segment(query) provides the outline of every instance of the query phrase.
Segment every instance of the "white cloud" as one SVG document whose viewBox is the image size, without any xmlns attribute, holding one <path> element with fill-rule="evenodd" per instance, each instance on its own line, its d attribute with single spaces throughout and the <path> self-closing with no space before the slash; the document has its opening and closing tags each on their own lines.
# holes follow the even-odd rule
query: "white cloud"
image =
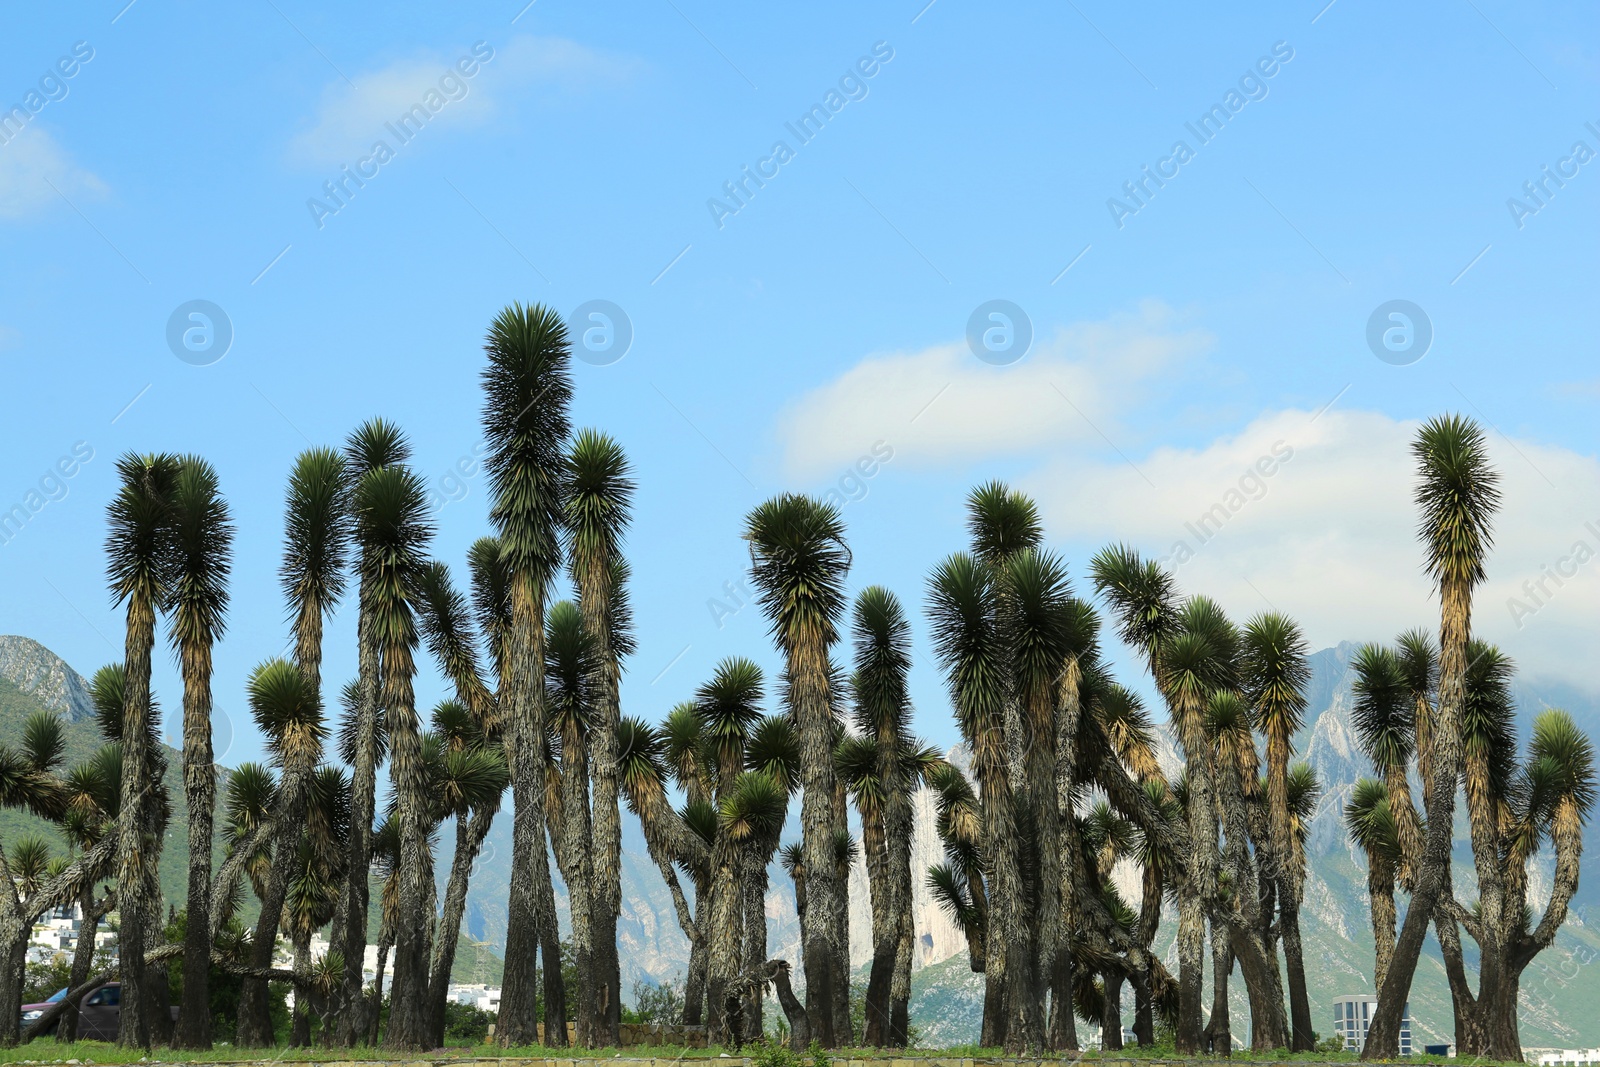
<svg viewBox="0 0 1600 1067">
<path fill-rule="evenodd" d="M 436 104 L 427 124 L 443 121 L 457 126 L 481 123 L 500 106 L 528 87 L 578 89 L 627 77 L 633 65 L 561 38 L 521 35 L 501 46 L 492 46 L 492 56 L 485 62 L 482 43 L 448 52 L 426 51 L 396 61 L 353 78 L 354 86 L 340 78 L 329 83 L 311 123 L 291 140 L 288 156 L 299 164 L 318 165 L 347 163 L 370 150 L 375 140 L 394 141 L 385 124 L 396 123 L 416 105 Z M 457 65 L 465 59 L 474 73 L 467 77 Z"/>
<path fill-rule="evenodd" d="M 893 447 L 896 463 L 964 462 L 1078 440 L 1098 439 L 1101 431 L 1116 437 L 1116 420 L 1136 399 L 1150 377 L 1177 361 L 1206 351 L 1211 339 L 1203 331 L 1174 329 L 1169 311 L 1152 302 L 1135 314 L 1069 327 L 1047 342 L 1037 342 L 1024 361 L 998 368 L 979 361 L 963 343 L 869 356 L 833 381 L 801 397 L 780 416 L 778 433 L 788 474 L 803 480 L 855 460 L 878 439 Z"/>
<path fill-rule="evenodd" d="M 1023 483 L 1040 500 L 1050 532 L 1093 544 L 1125 540 L 1174 566 L 1183 590 L 1213 595 L 1240 619 L 1272 606 L 1299 618 L 1316 648 L 1344 640 L 1389 640 L 1402 629 L 1422 625 L 1436 629 L 1438 610 L 1417 538 L 1410 445 L 1419 424 L 1371 412 L 1285 410 L 1264 414 L 1240 431 L 1195 450 L 1160 448 L 1133 460 L 1155 488 L 1125 463 L 1064 456 L 1051 460 Z M 1474 633 L 1498 644 L 1532 677 L 1555 677 L 1591 690 L 1596 688 L 1585 661 L 1600 595 L 1600 464 L 1592 457 L 1527 441 L 1507 441 L 1490 431 L 1489 448 L 1504 490 L 1486 582 L 1476 597 Z M 1545 577 L 1565 556 L 1570 577 Z M 1590 560 L 1577 566 L 1573 549 L 1581 541 Z"/>
<path fill-rule="evenodd" d="M 105 194 L 105 186 L 95 175 L 77 166 L 46 130 L 32 123 L 0 148 L 0 219 L 17 219 L 29 217 L 54 205 L 60 205 L 61 199 L 51 185 L 71 199 L 81 194 L 96 196 Z"/>
</svg>

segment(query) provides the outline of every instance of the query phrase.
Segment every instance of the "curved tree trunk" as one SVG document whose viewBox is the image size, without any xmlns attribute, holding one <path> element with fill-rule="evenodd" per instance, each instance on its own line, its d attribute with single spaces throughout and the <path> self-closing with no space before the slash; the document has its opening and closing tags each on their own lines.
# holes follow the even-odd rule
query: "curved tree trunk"
<svg viewBox="0 0 1600 1067">
<path fill-rule="evenodd" d="M 744 933 L 742 970 L 748 973 L 760 968 L 767 959 L 767 932 L 765 901 L 768 884 L 766 862 L 762 855 L 752 851 L 745 856 L 746 872 L 742 882 L 743 900 L 741 906 Z M 752 984 L 744 1006 L 743 1017 L 745 1033 L 754 1038 L 764 1033 L 763 1005 L 764 997 L 764 986 L 758 982 Z"/>
<path fill-rule="evenodd" d="M 1398 1056 L 1400 1024 L 1426 934 L 1435 912 L 1449 871 L 1456 784 L 1462 767 L 1461 710 L 1465 698 L 1466 652 L 1470 635 L 1471 587 L 1458 580 L 1441 581 L 1440 673 L 1438 705 L 1432 728 L 1426 839 L 1417 882 L 1384 984 L 1379 987 L 1377 1010 L 1369 1026 L 1367 1041 L 1361 1055 L 1363 1060 L 1388 1059 Z"/>
<path fill-rule="evenodd" d="M 1302 938 L 1299 923 L 1299 903 L 1288 887 L 1281 885 L 1279 896 L 1279 916 L 1288 981 L 1291 1023 L 1291 1051 L 1310 1051 L 1315 1045 L 1312 1017 L 1305 975 Z"/>
<path fill-rule="evenodd" d="M 82 917 L 75 945 L 68 989 L 75 989 L 87 982 L 92 970 L 99 922 L 114 904 L 115 896 L 109 893 L 97 903 L 93 898 L 93 888 L 91 884 L 80 894 L 78 903 Z M 78 1003 L 74 1002 L 63 1012 L 57 1032 L 57 1041 L 69 1043 L 76 1040 L 79 1018 Z M 186 965 L 184 980 L 187 990 L 188 974 Z M 209 1003 L 206 1009 L 209 1016 Z"/>
<path fill-rule="evenodd" d="M 428 986 L 428 1020 L 427 1047 L 444 1048 L 445 1014 L 450 980 L 462 923 L 472 869 L 496 814 L 497 808 L 473 811 L 469 820 L 457 819 L 457 840 L 435 944 Z"/>
<path fill-rule="evenodd" d="M 1228 997 L 1229 984 L 1234 962 L 1228 933 L 1224 924 L 1213 920 L 1210 937 L 1213 974 L 1213 999 L 1210 1017 L 1205 1029 L 1207 1048 L 1202 1049 L 1218 1056 L 1231 1057 L 1232 1050 L 1230 1008 Z"/>
</svg>

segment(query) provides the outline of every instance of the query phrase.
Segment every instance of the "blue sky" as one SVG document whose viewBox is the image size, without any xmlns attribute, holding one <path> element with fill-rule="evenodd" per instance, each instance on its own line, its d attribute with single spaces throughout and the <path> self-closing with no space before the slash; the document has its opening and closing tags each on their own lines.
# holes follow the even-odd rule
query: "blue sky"
<svg viewBox="0 0 1600 1067">
<path fill-rule="evenodd" d="M 15 12 L 0 48 L 0 106 L 12 111 L 0 163 L 0 368 L 6 384 L 0 507 L 27 511 L 0 546 L 0 631 L 36 637 L 85 672 L 120 655 L 120 628 L 103 580 L 103 513 L 122 451 L 194 450 L 216 463 L 239 526 L 233 617 L 218 659 L 217 704 L 236 729 L 228 763 L 260 754 L 241 696 L 247 670 L 285 647 L 288 626 L 276 582 L 284 479 L 295 454 L 380 413 L 407 428 L 418 468 L 441 491 L 436 554 L 457 568 L 487 523 L 484 478 L 447 479 L 478 445 L 480 339 L 507 302 L 615 303 L 632 323 L 632 347 L 608 366 L 576 362 L 575 420 L 616 434 L 638 467 L 637 519 L 629 542 L 641 644 L 625 683 L 626 711 L 656 719 L 732 653 L 778 662 L 745 590 L 742 516 L 781 489 L 841 493 L 854 556 L 851 587 L 885 583 L 916 613 L 918 728 L 941 745 L 956 739 L 920 617 L 928 569 L 963 543 L 961 499 L 975 482 L 1002 477 L 1034 494 L 1081 590 L 1088 555 L 1115 538 L 1176 561 L 1184 588 L 1211 593 L 1240 618 L 1272 606 L 1299 616 L 1315 644 L 1382 638 L 1434 616 L 1413 536 L 1405 446 L 1418 420 L 1456 409 L 1488 423 L 1508 498 L 1478 624 L 1534 674 L 1584 684 L 1600 539 L 1593 247 L 1600 202 L 1600 61 L 1592 6 L 1486 0 L 1394 6 L 1350 0 L 1166 12 L 1086 0 L 995 9 L 954 1 L 727 10 L 694 1 L 391 5 L 384 17 L 283 0 L 228 5 L 122 0 Z M 1014 363 L 980 361 L 964 337 L 975 308 L 1009 300 L 1031 323 L 1032 347 Z M 1403 366 L 1379 359 L 1366 340 L 1373 311 L 1395 299 L 1420 307 L 1433 333 L 1425 355 Z M 179 359 L 167 342 L 168 319 L 195 299 L 220 306 L 233 332 L 226 355 Z M 329 628 L 329 679 L 354 673 L 353 604 Z M 157 695 L 178 707 L 176 670 L 160 656 Z M 368 176 L 335 202 L 324 191 L 346 168 Z M 427 117 L 403 138 L 390 128 L 416 104 Z M 446 692 L 431 668 L 419 691 L 430 702 Z"/>
</svg>

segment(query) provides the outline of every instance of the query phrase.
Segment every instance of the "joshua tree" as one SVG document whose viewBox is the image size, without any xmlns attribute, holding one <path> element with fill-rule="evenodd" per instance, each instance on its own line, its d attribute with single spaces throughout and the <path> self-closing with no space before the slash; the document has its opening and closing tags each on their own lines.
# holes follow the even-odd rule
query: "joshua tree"
<svg viewBox="0 0 1600 1067">
<path fill-rule="evenodd" d="M 628 525 L 634 484 L 622 446 L 605 434 L 585 429 L 575 436 L 569 454 L 569 485 L 565 516 L 569 546 L 569 569 L 585 624 L 593 642 L 596 675 L 589 737 L 593 786 L 593 989 L 582 1010 L 591 1016 L 596 1044 L 609 1047 L 620 1042 L 620 970 L 616 933 L 621 897 L 621 840 L 618 802 L 617 733 L 620 722 L 621 661 L 634 650 L 626 590 L 627 569 L 621 553 L 621 539 Z"/>
<path fill-rule="evenodd" d="M 427 992 L 434 893 L 432 854 L 425 842 L 431 806 L 413 686 L 418 632 L 413 605 L 432 529 L 425 519 L 425 491 L 421 478 L 401 465 L 370 469 L 355 486 L 354 505 L 371 637 L 380 658 L 381 703 L 385 710 L 391 774 L 400 844 L 400 863 L 396 872 L 398 920 L 394 940 L 394 978 L 386 1040 L 387 1047 L 405 1049 L 422 1047 L 428 1030 Z"/>
<path fill-rule="evenodd" d="M 1498 474 L 1490 467 L 1482 431 L 1474 422 L 1459 416 L 1445 416 L 1426 423 L 1412 447 L 1420 471 L 1415 497 L 1421 514 L 1419 533 L 1425 545 L 1427 569 L 1438 587 L 1441 608 L 1439 696 L 1430 736 L 1432 768 L 1425 845 L 1410 903 L 1362 1053 L 1363 1059 L 1393 1058 L 1398 1052 L 1399 1026 L 1427 928 L 1432 918 L 1448 873 L 1455 787 L 1462 766 L 1461 725 L 1471 631 L 1472 590 L 1485 578 L 1484 561 L 1491 543 L 1490 522 L 1499 505 Z M 1491 872 L 1487 882 L 1480 882 L 1480 897 L 1486 917 L 1498 923 L 1503 905 L 1503 889 L 1498 874 Z M 1499 977 L 1499 960 L 1484 955 L 1479 988 L 1493 988 Z"/>
<path fill-rule="evenodd" d="M 960 889 L 983 889 L 984 901 L 968 898 L 972 918 L 982 915 L 985 991 L 981 1044 L 991 1048 L 1006 1040 L 1006 990 L 1010 967 L 1027 945 L 1023 930 L 1020 846 L 1006 748 L 1005 725 L 1005 677 L 994 603 L 992 569 L 966 554 L 957 553 L 940 564 L 930 580 L 929 608 L 936 650 L 943 667 L 959 727 L 972 750 L 982 823 L 977 850 L 985 877 L 979 882 L 967 877 L 966 865 L 950 865 L 948 883 L 958 901 Z"/>
<path fill-rule="evenodd" d="M 1268 854 L 1263 869 L 1275 879 L 1289 991 L 1293 1051 L 1310 1051 L 1314 1043 L 1298 916 L 1303 890 L 1303 866 L 1295 861 L 1288 793 L 1288 770 L 1293 751 L 1293 736 L 1301 728 L 1306 701 L 1303 691 L 1310 678 L 1306 641 L 1295 621 L 1275 613 L 1258 615 L 1247 624 L 1244 636 L 1242 667 L 1246 695 L 1254 716 L 1255 727 L 1266 739 L 1266 808 L 1268 831 Z"/>
<path fill-rule="evenodd" d="M 543 691 L 544 617 L 549 585 L 560 562 L 560 535 L 565 508 L 565 448 L 569 432 L 570 360 L 566 327 L 554 312 L 539 306 L 512 305 L 497 317 L 488 334 L 484 423 L 492 497 L 490 517 L 498 533 L 510 604 L 508 643 L 500 700 L 515 807 L 514 846 L 506 946 L 506 969 L 496 1039 L 504 1047 L 536 1043 L 535 954 L 544 953 L 545 1017 L 561 1021 L 567 1013 L 546 848 L 545 777 L 546 720 Z M 564 1027 L 552 1025 L 548 1044 L 565 1044 Z"/>
<path fill-rule="evenodd" d="M 1387 975 L 1394 948 L 1396 919 L 1395 889 L 1397 864 L 1401 851 L 1388 788 L 1383 781 L 1364 778 L 1357 782 L 1345 807 L 1345 819 L 1351 838 L 1365 853 L 1368 865 L 1368 889 L 1375 948 L 1375 987 L 1381 988 Z"/>
<path fill-rule="evenodd" d="M 293 946 L 295 973 L 308 977 L 314 970 L 309 948 L 312 935 L 332 918 L 337 908 L 346 859 L 350 809 L 348 776 L 339 768 L 321 767 L 314 773 L 307 789 L 306 820 L 296 844 L 296 857 L 285 892 L 283 926 Z M 311 988 L 302 984 L 296 992 L 290 1042 L 292 1047 L 310 1046 Z"/>
<path fill-rule="evenodd" d="M 360 578 L 357 631 L 358 679 L 347 762 L 352 767 L 352 803 L 348 871 L 367 872 L 371 862 L 371 833 L 375 815 L 377 770 L 382 759 L 378 741 L 383 732 L 380 713 L 381 665 L 372 616 L 375 589 L 367 584 L 374 548 L 352 520 L 352 535 L 360 549 L 357 570 Z M 363 994 L 363 959 L 365 954 L 369 903 L 367 878 L 358 875 L 345 879 L 330 936 L 330 952 L 341 956 L 346 967 L 337 1000 L 344 1007 L 339 1012 L 338 1044 L 348 1047 L 366 1039 L 371 1027 L 366 1017 L 367 999 Z M 349 436 L 344 452 L 347 495 L 369 471 L 407 462 L 410 447 L 399 428 L 379 417 L 366 421 Z"/>
<path fill-rule="evenodd" d="M 211 1047 L 211 1012 L 209 994 L 211 852 L 216 791 L 210 720 L 212 705 L 212 647 L 225 630 L 233 528 L 212 467 L 199 457 L 184 457 L 173 488 L 173 547 L 170 604 L 172 641 L 179 656 L 184 683 L 183 756 L 184 782 L 189 812 L 189 864 L 186 909 L 196 920 L 185 924 L 183 1000 L 173 1044 L 183 1049 Z"/>
<path fill-rule="evenodd" d="M 546 715 L 559 757 L 552 759 L 550 773 L 558 785 L 549 795 L 548 819 L 561 874 L 568 890 L 575 978 L 580 995 L 594 989 L 593 864 L 590 853 L 593 829 L 589 798 L 588 732 L 596 671 L 594 643 L 575 604 L 564 600 L 552 605 L 546 619 L 545 672 Z M 594 1043 L 592 1010 L 577 1010 L 574 1026 L 576 1043 L 590 1048 Z"/>
<path fill-rule="evenodd" d="M 157 612 L 165 608 L 171 592 L 172 494 L 182 463 L 176 456 L 161 454 L 138 456 L 129 453 L 117 461 L 121 487 L 109 507 L 107 549 L 109 578 L 115 603 L 126 606 L 123 721 L 120 734 L 124 760 L 118 850 L 119 911 L 122 923 L 119 944 L 122 994 L 118 1045 L 150 1049 L 152 1033 L 144 955 L 150 934 L 160 926 L 159 886 L 156 871 L 161 840 L 151 832 L 152 794 L 160 785 L 152 776 L 153 756 L 150 674 Z"/>
<path fill-rule="evenodd" d="M 848 976 L 836 973 L 838 948 L 833 916 L 846 887 L 839 884 L 834 864 L 833 806 L 835 789 L 830 649 L 837 636 L 837 624 L 844 602 L 843 582 L 850 560 L 838 508 L 807 497 L 787 493 L 759 505 L 747 519 L 745 537 L 750 547 L 753 579 L 773 634 L 786 660 L 786 694 L 801 737 L 802 827 L 809 904 L 803 924 L 803 956 L 807 987 L 807 1016 L 812 1037 L 826 1047 L 838 1047 L 840 1037 L 835 1024 L 835 987 Z"/>
</svg>

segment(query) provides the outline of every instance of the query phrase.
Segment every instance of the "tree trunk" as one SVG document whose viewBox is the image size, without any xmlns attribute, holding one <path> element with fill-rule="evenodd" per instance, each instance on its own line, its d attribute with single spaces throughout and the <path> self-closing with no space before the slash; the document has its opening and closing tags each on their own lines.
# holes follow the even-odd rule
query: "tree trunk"
<svg viewBox="0 0 1600 1067">
<path fill-rule="evenodd" d="M 869 805 L 861 812 L 862 846 L 868 883 L 871 912 L 871 933 L 873 950 L 864 1002 L 863 1046 L 882 1048 L 887 1045 L 890 1025 L 889 991 L 894 969 L 899 935 L 898 914 L 888 881 L 889 873 L 884 811 Z"/>
<path fill-rule="evenodd" d="M 309 1002 L 309 994 L 305 989 L 296 988 L 294 995 L 294 1004 L 289 1047 L 294 1048 L 308 1048 L 311 1044 L 311 1022 L 312 1006 Z M 293 938 L 294 968 L 296 974 L 308 974 L 311 966 L 309 936 L 303 937 L 297 933 Z"/>
<path fill-rule="evenodd" d="M 1232 1044 L 1228 992 L 1233 962 L 1229 932 L 1224 924 L 1214 919 L 1211 928 L 1211 952 L 1213 972 L 1213 1002 L 1205 1033 L 1210 1053 L 1231 1058 Z"/>
<path fill-rule="evenodd" d="M 187 643 L 181 652 L 184 687 L 183 736 L 183 779 L 189 811 L 188 838 L 189 853 L 182 1000 L 173 1046 L 184 1049 L 208 1049 L 213 1045 L 209 979 L 211 944 L 209 925 L 214 811 L 216 800 L 216 782 L 210 721 L 212 706 L 211 685 L 212 663 L 210 643 Z"/>
<path fill-rule="evenodd" d="M 1466 973 L 1459 928 L 1454 918 L 1444 915 L 1442 910 L 1435 917 L 1435 930 L 1440 947 L 1452 999 L 1456 1049 L 1458 1057 L 1482 1055 L 1485 1049 L 1483 1022 Z M 1445 893 L 1453 893 L 1452 889 L 1447 885 Z"/>
<path fill-rule="evenodd" d="M 373 989 L 369 1007 L 367 1011 L 369 1028 L 366 1037 L 366 1045 L 374 1048 L 378 1047 L 383 1017 L 383 986 L 388 957 L 393 940 L 393 932 L 386 927 L 380 930 Z"/>
<path fill-rule="evenodd" d="M 710 941 L 706 987 L 707 1015 L 707 1040 L 714 1044 L 731 1045 L 736 1038 L 728 1014 L 728 984 L 739 974 L 740 948 L 742 933 L 740 918 L 742 899 L 738 875 L 739 856 L 724 827 L 719 827 L 714 863 L 710 882 L 709 923 L 707 930 Z"/>
<path fill-rule="evenodd" d="M 743 901 L 741 906 L 744 930 L 742 971 L 749 972 L 761 967 L 767 959 L 767 930 L 765 910 L 765 901 L 768 882 L 766 864 L 761 855 L 752 853 L 746 857 L 746 873 L 742 883 Z M 759 983 L 752 983 L 744 1008 L 744 1022 L 746 1033 L 757 1037 L 764 1033 L 763 1005 L 765 988 Z"/>
<path fill-rule="evenodd" d="M 1316 1047 L 1303 958 L 1303 947 L 1299 923 L 1299 902 L 1286 885 L 1280 885 L 1279 900 L 1279 916 L 1288 981 L 1291 1019 L 1291 1051 L 1309 1051 Z"/>
<path fill-rule="evenodd" d="M 839 1048 L 835 1027 L 836 911 L 837 887 L 833 808 L 835 781 L 833 754 L 834 723 L 831 709 L 826 646 L 819 641 L 808 641 L 790 648 L 787 664 L 789 696 L 800 735 L 802 806 L 801 811 L 803 858 L 806 871 L 808 900 L 802 925 L 802 954 L 809 1033 L 824 1048 Z"/>
<path fill-rule="evenodd" d="M 147 832 L 147 810 L 153 805 L 152 791 L 160 785 L 151 781 L 151 741 L 149 733 L 151 656 L 154 640 L 155 610 L 147 595 L 135 594 L 128 601 L 125 648 L 125 683 L 122 731 L 122 761 L 117 882 L 120 888 L 119 964 L 122 994 L 117 1045 L 127 1048 L 151 1049 L 144 953 L 153 931 L 159 940 L 160 916 L 148 894 L 149 870 L 156 860 Z"/>
<path fill-rule="evenodd" d="M 74 950 L 69 988 L 74 989 L 84 984 L 92 971 L 96 937 L 100 920 L 114 899 L 109 895 L 98 904 L 93 900 L 93 888 L 90 884 L 80 895 L 78 903 L 82 916 Z M 72 1043 L 77 1037 L 79 1014 L 75 1001 L 63 1013 L 57 1031 L 57 1042 Z M 187 990 L 189 976 L 186 962 L 184 981 Z M 205 963 L 209 970 L 209 957 Z M 205 1012 L 210 1012 L 208 1003 Z"/>
<path fill-rule="evenodd" d="M 1471 589 L 1464 581 L 1453 579 L 1441 581 L 1440 677 L 1438 705 L 1433 726 L 1430 804 L 1427 811 L 1426 847 L 1417 881 L 1383 986 L 1379 986 L 1377 1010 L 1369 1026 L 1367 1041 L 1361 1053 L 1362 1060 L 1391 1059 L 1398 1055 L 1400 1025 L 1427 929 L 1432 920 L 1451 861 L 1451 843 L 1456 784 L 1462 768 L 1460 721 L 1465 694 L 1466 652 L 1470 635 Z"/>
<path fill-rule="evenodd" d="M 1102 1051 L 1117 1051 L 1123 1048 L 1122 1031 L 1121 994 L 1125 976 L 1121 967 L 1112 967 L 1103 972 Z"/>
<path fill-rule="evenodd" d="M 369 902 L 370 838 L 375 811 L 377 751 L 376 731 L 381 679 L 378 652 L 372 635 L 367 590 L 362 588 L 358 626 L 358 702 L 355 757 L 351 782 L 351 822 L 348 843 L 348 866 L 330 940 L 330 949 L 343 955 L 345 970 L 338 996 L 342 1003 L 336 1042 L 342 1047 L 353 1047 L 365 1039 L 371 1028 L 364 991 L 364 970 Z"/>
<path fill-rule="evenodd" d="M 25 983 L 26 953 L 32 926 L 31 921 L 22 915 L 13 887 L 9 885 L 0 886 L 0 893 L 9 894 L 11 899 L 5 902 L 4 915 L 0 917 L 0 1048 L 16 1047 L 20 1037 L 20 1022 L 23 987 Z"/>
<path fill-rule="evenodd" d="M 428 1016 L 426 1003 L 435 884 L 431 850 L 428 846 L 428 785 L 413 686 L 414 666 L 409 647 L 398 641 L 383 647 L 383 690 L 389 735 L 390 774 L 400 832 L 400 860 L 397 872 L 399 894 L 394 936 L 394 959 L 390 1014 L 384 1037 L 385 1048 L 397 1050 L 417 1050 L 425 1044 Z"/>
<path fill-rule="evenodd" d="M 560 779 L 562 793 L 561 832 L 566 838 L 566 864 L 562 871 L 568 894 L 576 982 L 579 1001 L 574 1012 L 576 1043 L 581 1047 L 595 1047 L 595 1011 L 602 1003 L 596 992 L 594 953 L 593 829 L 589 801 L 589 768 L 584 738 L 575 729 L 563 740 Z M 551 827 L 553 840 L 557 828 Z"/>
<path fill-rule="evenodd" d="M 709 882 L 709 871 L 701 871 L 695 875 L 694 923 L 697 935 L 691 942 L 691 950 L 684 995 L 683 1022 L 685 1026 L 699 1026 L 705 1023 L 705 999 L 709 972 L 711 896 L 712 892 Z M 797 874 L 796 881 L 797 910 L 803 927 L 806 910 L 804 876 Z"/>
<path fill-rule="evenodd" d="M 620 960 L 616 935 L 621 893 L 621 826 L 618 802 L 617 737 L 620 720 L 620 664 L 612 637 L 611 603 L 612 561 L 598 558 L 577 579 L 580 586 L 579 602 L 585 625 L 595 639 L 599 665 L 594 712 L 589 734 L 593 781 L 593 872 L 591 910 L 593 987 L 584 994 L 591 1001 L 595 1044 L 604 1047 L 620 1046 Z"/>
<path fill-rule="evenodd" d="M 541 946 L 545 953 L 545 972 L 553 972 L 556 996 L 550 999 L 551 973 L 545 975 L 547 1010 L 564 1004 L 559 946 L 551 956 L 544 908 L 553 901 L 546 842 L 545 785 L 545 716 L 543 682 L 544 639 L 542 614 L 545 592 L 534 575 L 523 570 L 512 577 L 512 615 L 506 691 L 503 701 L 506 752 L 512 781 L 514 810 L 513 849 L 502 1000 L 494 1039 L 503 1047 L 538 1044 L 536 962 Z M 564 1043 L 564 1026 L 552 1027 L 552 1044 L 557 1038 Z"/>
<path fill-rule="evenodd" d="M 445 1012 L 449 985 L 465 908 L 472 868 L 493 822 L 496 808 L 473 811 L 469 820 L 457 818 L 457 842 L 445 894 L 428 986 L 429 1019 L 427 1041 L 428 1047 L 444 1047 Z"/>
</svg>

